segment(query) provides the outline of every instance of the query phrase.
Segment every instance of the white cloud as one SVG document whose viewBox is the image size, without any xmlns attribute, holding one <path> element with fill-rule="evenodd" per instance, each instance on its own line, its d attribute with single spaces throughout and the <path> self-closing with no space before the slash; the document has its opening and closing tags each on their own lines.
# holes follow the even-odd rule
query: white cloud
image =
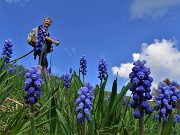
<svg viewBox="0 0 180 135">
<path fill-rule="evenodd" d="M 114 75 L 117 75 L 124 78 L 128 78 L 129 74 L 130 73 L 133 66 L 133 64 L 131 63 L 121 63 L 119 68 L 118 66 L 112 67 L 112 71 Z"/>
<path fill-rule="evenodd" d="M 140 60 L 146 60 L 147 62 L 145 65 L 145 66 L 150 68 L 151 70 L 151 75 L 154 79 L 153 84 L 153 86 L 157 86 L 158 83 L 167 78 L 168 78 L 172 81 L 176 81 L 180 83 L 180 79 L 179 81 L 180 75 L 180 68 L 179 70 L 180 64 L 180 52 L 175 46 L 177 42 L 173 40 L 168 40 L 162 39 L 161 41 L 157 40 L 154 41 L 154 43 L 150 44 L 143 43 L 141 47 L 141 53 L 135 53 L 134 52 L 133 57 L 134 62 L 139 57 Z M 133 70 L 131 70 L 133 61 L 132 63 L 124 63 L 120 64 L 120 67 L 114 66 L 116 67 L 112 67 L 112 71 L 115 76 L 118 71 L 119 78 L 120 77 L 127 78 L 128 80 L 128 74 Z"/>
<path fill-rule="evenodd" d="M 170 9 L 171 8 L 176 6 L 180 6 L 180 0 L 134 0 L 134 1 L 131 6 L 131 14 L 132 18 L 141 18 L 146 17 L 157 18 L 162 16 L 166 14 Z"/>
<path fill-rule="evenodd" d="M 15 3 L 13 4 L 19 4 L 21 6 L 25 6 L 27 2 L 28 4 L 29 0 L 4 0 L 8 3 L 11 4 Z"/>
<path fill-rule="evenodd" d="M 66 48 L 65 46 L 64 50 L 70 55 L 71 55 L 76 52 L 76 48 L 72 47 L 70 48 Z"/>
</svg>

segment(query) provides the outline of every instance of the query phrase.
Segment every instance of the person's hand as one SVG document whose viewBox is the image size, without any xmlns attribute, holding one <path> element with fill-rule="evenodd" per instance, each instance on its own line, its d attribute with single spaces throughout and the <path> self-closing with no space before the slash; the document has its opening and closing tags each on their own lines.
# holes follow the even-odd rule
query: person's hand
<svg viewBox="0 0 180 135">
<path fill-rule="evenodd" d="M 57 39 L 54 43 L 58 46 L 60 43 L 59 39 L 58 41 Z"/>
<path fill-rule="evenodd" d="M 53 51 L 53 47 L 51 47 L 50 49 L 51 53 Z"/>
</svg>

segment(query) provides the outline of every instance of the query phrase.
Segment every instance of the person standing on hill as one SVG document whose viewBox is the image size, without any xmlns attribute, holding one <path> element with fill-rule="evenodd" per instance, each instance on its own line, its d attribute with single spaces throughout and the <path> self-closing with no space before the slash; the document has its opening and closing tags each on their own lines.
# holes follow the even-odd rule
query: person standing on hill
<svg viewBox="0 0 180 135">
<path fill-rule="evenodd" d="M 43 24 L 39 26 L 38 27 L 38 32 L 37 41 L 34 47 L 35 47 L 34 55 L 35 57 L 34 56 L 35 60 L 37 55 L 39 56 L 38 65 L 40 66 L 42 73 L 42 74 L 46 74 L 46 71 L 48 66 L 47 53 L 50 53 L 52 50 L 53 52 L 52 43 L 56 44 L 57 47 L 60 43 L 58 40 L 52 40 L 54 39 L 50 38 L 50 35 L 48 31 L 49 26 L 51 26 L 52 22 L 51 18 L 47 17 L 44 20 Z"/>
</svg>

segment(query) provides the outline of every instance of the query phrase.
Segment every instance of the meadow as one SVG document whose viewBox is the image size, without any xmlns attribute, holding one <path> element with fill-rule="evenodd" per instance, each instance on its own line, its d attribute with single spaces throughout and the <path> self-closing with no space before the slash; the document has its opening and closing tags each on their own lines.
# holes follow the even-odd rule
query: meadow
<svg viewBox="0 0 180 135">
<path fill-rule="evenodd" d="M 19 65 L 15 66 L 15 62 L 7 61 L 6 57 L 2 57 L 0 61 L 0 134 L 5 135 L 167 135 L 180 134 L 179 117 L 176 118 L 179 112 L 174 104 L 179 99 L 179 95 L 171 94 L 167 97 L 170 99 L 166 101 L 166 99 L 159 96 L 157 100 L 162 101 L 159 106 L 158 106 L 156 101 L 148 101 L 152 98 L 150 94 L 150 84 L 152 80 L 149 76 L 149 74 L 145 75 L 144 63 L 142 64 L 143 72 L 134 75 L 135 71 L 133 68 L 130 79 L 126 86 L 122 86 L 120 93 L 117 93 L 117 78 L 114 79 L 111 92 L 106 92 L 106 84 L 108 80 L 108 73 L 106 73 L 106 62 L 104 58 L 100 60 L 99 68 L 97 71 L 100 75 L 99 77 L 100 81 L 93 87 L 90 82 L 85 82 L 86 72 L 86 60 L 84 56 L 80 58 L 80 65 L 79 72 L 71 71 L 61 76 L 54 76 L 49 73 L 46 75 L 42 75 L 38 67 L 31 67 L 27 69 Z M 126 92 L 130 89 L 132 92 L 131 96 L 126 96 Z M 139 85 L 147 86 L 145 90 L 141 87 L 135 88 Z M 161 92 L 157 92 L 162 96 L 162 89 Z M 179 90 L 175 93 L 179 94 Z M 157 109 L 157 107 L 161 107 L 161 109 Z M 164 92 L 164 97 L 167 95 Z M 138 74 L 139 79 L 136 78 Z M 159 117 L 157 119 L 157 113 Z M 168 88 L 172 86 L 167 86 Z"/>
</svg>

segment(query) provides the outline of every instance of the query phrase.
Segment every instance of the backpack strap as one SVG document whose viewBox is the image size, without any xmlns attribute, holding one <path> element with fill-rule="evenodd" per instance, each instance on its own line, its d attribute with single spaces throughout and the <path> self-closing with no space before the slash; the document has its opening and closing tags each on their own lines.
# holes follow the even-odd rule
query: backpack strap
<svg viewBox="0 0 180 135">
<path fill-rule="evenodd" d="M 37 38 L 38 37 L 38 33 L 39 27 L 36 27 L 35 30 L 35 37 Z"/>
</svg>

